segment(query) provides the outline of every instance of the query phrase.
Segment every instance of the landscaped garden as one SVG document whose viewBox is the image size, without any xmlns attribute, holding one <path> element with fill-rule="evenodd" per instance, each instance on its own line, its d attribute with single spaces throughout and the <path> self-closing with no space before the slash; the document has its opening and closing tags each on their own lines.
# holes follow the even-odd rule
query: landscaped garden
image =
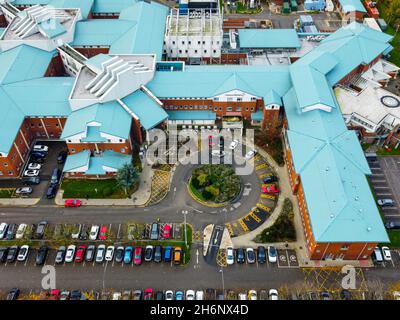
<svg viewBox="0 0 400 320">
<path fill-rule="evenodd" d="M 195 169 L 192 173 L 192 176 L 189 184 L 190 190 L 195 197 L 202 201 L 218 203 L 224 203 L 232 200 L 239 194 L 241 186 L 240 179 L 235 173 L 235 170 L 231 166 L 223 164 L 213 164 L 215 165 L 208 164 Z"/>
<path fill-rule="evenodd" d="M 13 194 L 13 192 L 16 190 L 13 188 L 7 188 L 3 189 L 0 189 L 0 198 L 11 198 Z"/>
<path fill-rule="evenodd" d="M 98 199 L 107 198 L 111 199 L 126 198 L 125 190 L 118 183 L 116 179 L 107 179 L 103 180 L 89 179 L 64 179 L 61 187 L 64 191 L 63 198 L 79 198 Z"/>
</svg>

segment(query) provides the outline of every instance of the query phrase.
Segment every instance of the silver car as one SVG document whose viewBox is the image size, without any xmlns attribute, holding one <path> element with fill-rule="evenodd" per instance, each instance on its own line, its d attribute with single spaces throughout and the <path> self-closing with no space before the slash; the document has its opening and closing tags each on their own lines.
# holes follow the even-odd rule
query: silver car
<svg viewBox="0 0 400 320">
<path fill-rule="evenodd" d="M 98 246 L 96 254 L 96 258 L 95 259 L 96 263 L 103 263 L 105 255 L 106 247 L 104 244 L 102 244 Z"/>
</svg>

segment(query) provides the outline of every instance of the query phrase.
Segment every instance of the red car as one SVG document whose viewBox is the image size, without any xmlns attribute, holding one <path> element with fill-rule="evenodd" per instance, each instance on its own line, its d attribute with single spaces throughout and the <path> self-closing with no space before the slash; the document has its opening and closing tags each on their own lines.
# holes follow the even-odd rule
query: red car
<svg viewBox="0 0 400 320">
<path fill-rule="evenodd" d="M 81 206 L 82 202 L 80 200 L 74 199 L 69 199 L 65 200 L 65 207 L 77 207 Z"/>
<path fill-rule="evenodd" d="M 153 298 L 153 289 L 149 288 L 148 288 L 144 290 L 144 300 L 152 300 Z"/>
<path fill-rule="evenodd" d="M 213 144 L 213 136 L 209 135 L 208 138 L 209 142 L 209 146 L 212 146 Z"/>
<path fill-rule="evenodd" d="M 106 240 L 106 238 L 107 226 L 101 226 L 99 233 L 99 240 Z"/>
<path fill-rule="evenodd" d="M 171 235 L 171 226 L 168 224 L 167 223 L 164 227 L 163 232 L 163 238 L 165 239 L 169 239 Z"/>
<path fill-rule="evenodd" d="M 137 265 L 141 265 L 142 261 L 142 251 L 143 251 L 142 247 L 136 247 L 134 251 L 134 264 Z"/>
<path fill-rule="evenodd" d="M 263 185 L 262 188 L 262 193 L 267 194 L 278 194 L 280 191 L 278 187 L 274 184 L 270 184 L 272 185 Z"/>
<path fill-rule="evenodd" d="M 50 299 L 53 300 L 58 300 L 60 298 L 61 292 L 61 291 L 57 289 L 53 289 L 52 291 L 51 289 L 50 295 Z"/>
<path fill-rule="evenodd" d="M 86 246 L 82 245 L 80 246 L 79 246 L 76 252 L 75 258 L 75 262 L 79 263 L 83 262 L 86 249 Z"/>
</svg>

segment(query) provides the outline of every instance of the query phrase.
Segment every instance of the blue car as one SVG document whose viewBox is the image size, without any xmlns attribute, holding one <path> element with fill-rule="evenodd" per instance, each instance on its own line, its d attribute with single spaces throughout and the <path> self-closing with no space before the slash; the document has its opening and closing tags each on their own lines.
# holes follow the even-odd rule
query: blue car
<svg viewBox="0 0 400 320">
<path fill-rule="evenodd" d="M 175 296 L 175 300 L 184 300 L 184 295 L 183 291 L 179 291 L 181 290 L 177 291 L 176 290 Z"/>
<path fill-rule="evenodd" d="M 164 249 L 164 253 L 163 258 L 164 262 L 171 262 L 172 256 L 172 247 L 170 246 L 166 246 Z"/>
<path fill-rule="evenodd" d="M 124 254 L 124 258 L 123 260 L 125 264 L 128 264 L 132 262 L 133 251 L 133 247 L 131 246 L 127 246 L 125 249 Z"/>
</svg>

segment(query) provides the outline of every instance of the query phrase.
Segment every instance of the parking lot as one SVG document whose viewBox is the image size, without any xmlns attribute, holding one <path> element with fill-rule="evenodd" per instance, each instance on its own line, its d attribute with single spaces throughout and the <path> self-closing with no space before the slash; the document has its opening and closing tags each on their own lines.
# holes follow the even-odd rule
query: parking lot
<svg viewBox="0 0 400 320">
<path fill-rule="evenodd" d="M 385 218 L 385 222 L 397 220 L 400 220 L 400 171 L 400 157 L 378 157 L 377 160 L 372 160 L 368 158 L 368 161 L 372 174 L 370 179 L 372 187 L 377 199 L 392 199 L 394 202 L 394 206 L 381 208 Z"/>
<path fill-rule="evenodd" d="M 378 263 L 374 262 L 375 267 L 380 268 L 392 268 L 400 270 L 400 249 L 392 249 L 394 250 L 390 250 L 391 254 L 391 261 L 383 261 L 383 263 Z"/>
</svg>

